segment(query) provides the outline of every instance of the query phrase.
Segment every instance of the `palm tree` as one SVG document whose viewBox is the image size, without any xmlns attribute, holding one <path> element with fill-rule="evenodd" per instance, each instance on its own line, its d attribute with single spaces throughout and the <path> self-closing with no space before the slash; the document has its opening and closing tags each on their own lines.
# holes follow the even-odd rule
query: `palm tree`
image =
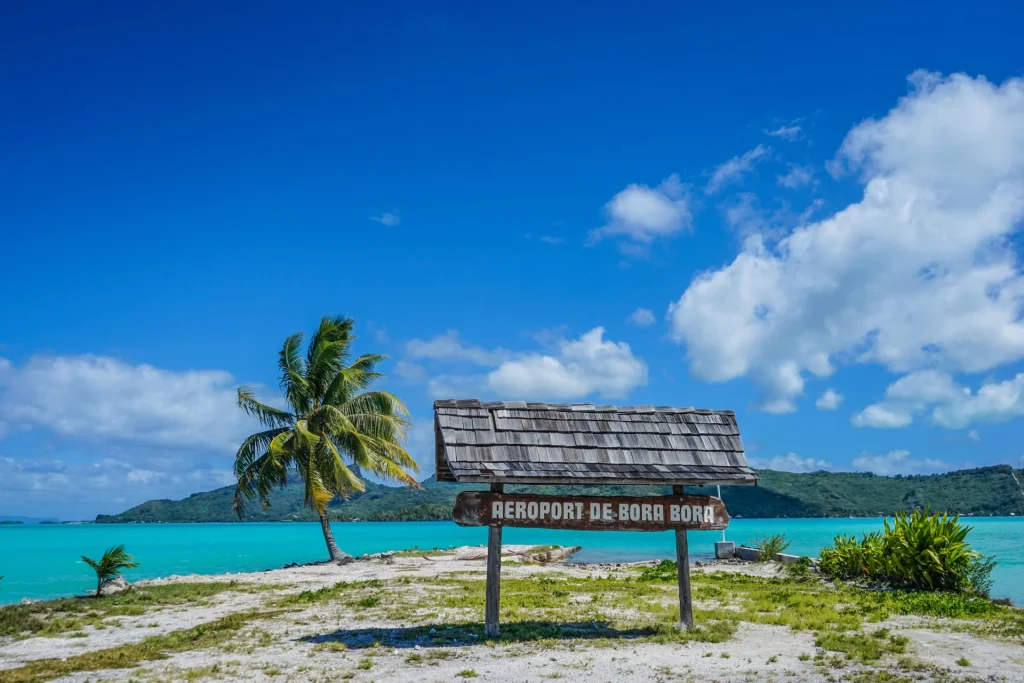
<svg viewBox="0 0 1024 683">
<path fill-rule="evenodd" d="M 96 571 L 97 582 L 96 597 L 100 596 L 103 585 L 118 576 L 125 569 L 134 568 L 139 566 L 131 555 L 125 552 L 124 544 L 108 548 L 99 561 L 94 560 L 82 555 L 81 559 Z"/>
<path fill-rule="evenodd" d="M 336 544 L 327 517 L 327 504 L 337 495 L 347 498 L 352 492 L 366 490 L 359 474 L 364 471 L 414 486 L 420 486 L 406 470 L 418 471 L 418 466 L 403 447 L 408 414 L 405 404 L 388 392 L 367 390 L 381 375 L 373 370 L 385 356 L 371 354 L 360 356 L 349 364 L 353 319 L 341 317 L 324 317 L 309 343 L 304 361 L 301 356 L 302 332 L 288 336 L 279 355 L 280 382 L 289 410 L 280 410 L 257 401 L 252 390 L 245 386 L 238 388 L 238 406 L 261 423 L 266 430 L 247 437 L 237 451 L 234 470 L 238 481 L 233 504 L 241 519 L 245 503 L 258 497 L 267 508 L 271 491 L 286 484 L 290 470 L 295 470 L 305 485 L 305 503 L 318 515 L 331 560 L 341 563 L 351 561 L 352 556 L 342 552 Z"/>
</svg>

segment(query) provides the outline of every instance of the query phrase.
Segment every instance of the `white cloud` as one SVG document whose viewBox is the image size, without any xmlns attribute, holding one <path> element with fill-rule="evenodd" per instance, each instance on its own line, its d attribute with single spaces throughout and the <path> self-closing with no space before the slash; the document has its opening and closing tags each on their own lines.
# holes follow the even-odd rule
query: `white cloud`
<svg viewBox="0 0 1024 683">
<path fill-rule="evenodd" d="M 822 206 L 822 200 L 816 199 L 801 213 L 795 213 L 787 202 L 773 202 L 772 207 L 764 207 L 757 195 L 747 192 L 737 192 L 734 198 L 722 204 L 723 217 L 731 229 L 743 240 L 754 237 L 757 244 L 777 241 L 796 228 L 806 224 L 811 218 L 814 212 Z"/>
<path fill-rule="evenodd" d="M 862 427 L 887 428 L 900 428 L 905 427 L 912 423 L 912 416 L 904 412 L 897 411 L 878 404 L 866 407 L 867 408 L 853 416 L 851 421 L 855 426 Z"/>
<path fill-rule="evenodd" d="M 406 345 L 406 351 L 410 358 L 423 358 L 438 361 L 458 361 L 487 366 L 496 365 L 510 357 L 510 353 L 503 349 L 486 350 L 480 347 L 465 346 L 462 342 L 457 331 L 450 330 L 429 340 L 412 339 Z"/>
<path fill-rule="evenodd" d="M 947 471 L 951 468 L 947 463 L 936 459 L 911 459 L 909 450 L 894 450 L 884 455 L 875 455 L 864 453 L 852 460 L 855 471 L 864 471 L 887 476 L 899 474 L 907 475 Z"/>
<path fill-rule="evenodd" d="M 147 365 L 131 365 L 114 358 L 90 355 L 75 356 L 35 356 L 19 367 L 6 362 L 0 374 L 0 425 L 6 424 L 8 430 L 48 429 L 59 435 L 96 440 L 112 440 L 180 448 L 201 448 L 212 451 L 233 451 L 254 425 L 236 406 L 236 383 L 229 373 L 216 370 L 170 371 Z"/>
<path fill-rule="evenodd" d="M 378 216 L 369 216 L 370 220 L 377 222 L 386 226 L 391 227 L 399 225 L 401 220 L 397 212 L 386 212 Z"/>
<path fill-rule="evenodd" d="M 431 375 L 426 381 L 427 391 L 436 398 L 465 398 L 488 394 L 507 400 L 564 400 L 596 395 L 604 397 L 622 397 L 647 382 L 648 365 L 634 356 L 627 343 L 604 340 L 604 328 L 597 327 L 575 339 L 567 339 L 561 330 L 546 330 L 536 335 L 537 341 L 549 348 L 548 352 L 511 352 L 504 349 L 487 350 L 479 347 L 468 347 L 461 343 L 456 332 L 452 331 L 426 342 L 415 340 L 408 347 L 410 354 L 444 364 L 468 363 L 493 368 L 484 374 L 462 374 L 444 371 Z"/>
<path fill-rule="evenodd" d="M 233 484 L 235 480 L 226 457 L 219 467 L 185 457 L 165 458 L 142 456 L 134 449 L 129 457 L 106 457 L 84 461 L 74 461 L 41 457 L 18 458 L 0 455 L 0 512 L 46 516 L 55 515 L 63 519 L 89 519 L 98 512 L 115 513 L 152 498 L 181 498 L 197 490 L 206 490 Z"/>
<path fill-rule="evenodd" d="M 839 363 L 874 363 L 901 374 L 936 368 L 949 372 L 979 373 L 1024 358 L 1024 282 L 1012 239 L 1024 217 L 1024 81 L 1015 78 L 999 85 L 961 75 L 946 78 L 920 73 L 911 76 L 912 90 L 884 118 L 862 122 L 851 130 L 837 154 L 840 166 L 860 173 L 864 198 L 825 219 L 798 227 L 775 245 L 751 235 L 731 264 L 699 274 L 670 309 L 672 338 L 686 347 L 691 373 L 709 382 L 751 376 L 763 391 L 762 406 L 777 410 L 792 409 L 807 376 L 829 377 Z M 891 410 L 876 410 L 859 418 L 864 422 L 907 422 L 907 415 Z"/>
<path fill-rule="evenodd" d="M 397 361 L 394 367 L 393 374 L 407 381 L 414 382 L 426 381 L 427 377 L 426 369 L 422 365 L 403 359 Z"/>
<path fill-rule="evenodd" d="M 623 342 L 617 343 L 603 339 L 604 329 L 598 326 L 575 340 L 560 340 L 558 355 L 530 354 L 515 360 L 506 361 L 488 375 L 488 384 L 492 390 L 515 400 L 538 398 L 565 399 L 580 398 L 594 394 L 610 398 L 624 397 L 632 390 L 647 383 L 648 372 L 647 365 L 633 355 L 629 346 Z"/>
<path fill-rule="evenodd" d="M 980 442 L 982 440 L 980 435 L 977 430 L 970 430 L 967 434 L 967 438 L 972 441 L 976 442 Z"/>
<path fill-rule="evenodd" d="M 627 322 L 636 326 L 645 327 L 649 326 L 655 323 L 655 317 L 653 313 L 650 309 L 642 308 L 638 308 L 634 311 L 633 311 L 627 319 Z"/>
<path fill-rule="evenodd" d="M 553 245 L 559 245 L 563 243 L 564 239 L 560 237 L 545 235 L 539 236 L 539 241 L 544 244 Z"/>
<path fill-rule="evenodd" d="M 832 465 L 826 461 L 809 457 L 803 458 L 792 452 L 785 455 L 777 455 L 768 460 L 756 458 L 750 458 L 747 464 L 756 469 L 765 469 L 769 470 L 804 473 L 831 469 Z"/>
<path fill-rule="evenodd" d="M 810 167 L 793 164 L 790 167 L 789 172 L 784 175 L 777 176 L 777 183 L 781 186 L 791 189 L 797 189 L 811 184 L 813 177 Z"/>
<path fill-rule="evenodd" d="M 620 237 L 629 240 L 620 246 L 628 256 L 645 252 L 650 243 L 657 239 L 670 237 L 690 227 L 692 218 L 684 190 L 677 175 L 672 175 L 655 188 L 632 183 L 612 198 L 604 207 L 608 222 L 603 227 L 592 230 L 589 234 L 587 244 L 592 245 L 605 238 Z"/>
<path fill-rule="evenodd" d="M 984 383 L 976 392 L 955 382 L 950 374 L 932 370 L 924 370 L 903 376 L 888 387 L 883 401 L 869 406 L 852 418 L 854 426 L 879 427 L 902 427 L 911 424 L 917 416 L 926 415 L 933 424 L 952 429 L 965 428 L 974 423 L 993 423 L 1007 421 L 1024 415 L 1024 372 L 1002 382 L 991 381 Z"/>
<path fill-rule="evenodd" d="M 801 126 L 797 125 L 783 125 L 776 129 L 772 130 L 766 130 L 765 133 L 770 136 L 789 141 L 792 141 L 797 139 L 801 131 Z"/>
<path fill-rule="evenodd" d="M 762 145 L 758 146 L 741 155 L 732 158 L 717 167 L 711 176 L 705 188 L 707 194 L 716 193 L 724 187 L 737 181 L 745 174 L 751 171 L 756 163 L 768 154 L 769 149 Z"/>
<path fill-rule="evenodd" d="M 827 388 L 823 394 L 818 398 L 815 404 L 818 409 L 823 410 L 837 410 L 843 399 L 843 395 L 831 388 Z"/>
</svg>

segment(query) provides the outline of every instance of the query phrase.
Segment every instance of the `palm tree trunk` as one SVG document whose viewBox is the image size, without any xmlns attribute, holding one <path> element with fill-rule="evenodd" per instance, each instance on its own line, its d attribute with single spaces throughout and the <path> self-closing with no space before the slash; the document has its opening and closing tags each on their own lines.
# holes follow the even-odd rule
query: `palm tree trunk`
<svg viewBox="0 0 1024 683">
<path fill-rule="evenodd" d="M 326 510 L 318 512 L 322 529 L 330 556 L 330 560 L 339 564 L 344 564 L 353 561 L 354 557 L 340 550 L 336 543 L 327 517 Z"/>
</svg>

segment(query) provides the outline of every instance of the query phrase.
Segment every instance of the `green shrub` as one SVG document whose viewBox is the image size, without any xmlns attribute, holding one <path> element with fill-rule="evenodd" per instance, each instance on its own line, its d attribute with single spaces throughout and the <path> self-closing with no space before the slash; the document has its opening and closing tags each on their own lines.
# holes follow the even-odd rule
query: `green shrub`
<svg viewBox="0 0 1024 683">
<path fill-rule="evenodd" d="M 776 534 L 772 535 L 762 535 L 757 537 L 753 542 L 753 547 L 760 549 L 760 556 L 758 561 L 765 562 L 773 560 L 776 554 L 781 553 L 788 549 L 792 542 L 786 538 L 785 534 Z"/>
<path fill-rule="evenodd" d="M 996 564 L 995 558 L 986 557 L 980 554 L 976 554 L 971 560 L 966 570 L 967 580 L 970 586 L 970 592 L 988 598 L 993 582 L 991 574 Z"/>
<path fill-rule="evenodd" d="M 820 569 L 826 576 L 845 580 L 863 578 L 902 588 L 967 593 L 987 596 L 992 583 L 991 573 L 996 561 L 971 549 L 966 538 L 972 527 L 961 524 L 958 517 L 930 513 L 926 508 L 909 514 L 899 512 L 893 521 L 885 520 L 885 532 L 865 534 L 859 542 L 851 536 L 837 536 L 832 547 L 822 549 L 820 557 Z"/>
<path fill-rule="evenodd" d="M 638 579 L 640 581 L 669 582 L 676 581 L 678 576 L 678 564 L 674 561 L 666 560 L 662 560 L 659 564 L 653 567 L 647 567 L 643 569 Z"/>
<path fill-rule="evenodd" d="M 797 582 L 804 582 L 809 580 L 813 577 L 810 572 L 812 562 L 810 558 L 805 556 L 801 556 L 795 562 L 783 564 L 782 568 L 787 577 Z"/>
</svg>

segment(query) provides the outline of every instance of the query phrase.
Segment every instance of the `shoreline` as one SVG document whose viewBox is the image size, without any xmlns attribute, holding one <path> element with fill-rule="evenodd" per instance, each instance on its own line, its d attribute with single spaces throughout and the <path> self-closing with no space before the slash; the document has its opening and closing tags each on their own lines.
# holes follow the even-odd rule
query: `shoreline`
<svg viewBox="0 0 1024 683">
<path fill-rule="evenodd" d="M 482 637 L 484 548 L 470 545 L 449 552 L 377 553 L 340 566 L 326 562 L 256 572 L 180 575 L 138 581 L 122 596 L 71 602 L 88 612 L 46 615 L 58 602 L 25 606 L 52 622 L 51 632 L 0 640 L 0 680 L 123 681 L 225 680 L 229 681 L 382 680 L 411 683 L 469 678 L 507 682 L 553 678 L 635 682 L 685 680 L 742 681 L 767 679 L 824 682 L 855 675 L 926 676 L 925 680 L 1024 679 L 1024 641 L 1012 628 L 1024 628 L 1024 611 L 992 605 L 993 615 L 982 621 L 900 613 L 871 606 L 889 599 L 886 593 L 787 578 L 777 564 L 722 561 L 691 565 L 697 631 L 683 634 L 672 626 L 679 612 L 674 574 L 658 576 L 657 561 L 581 564 L 524 562 L 533 545 L 502 548 L 502 636 L 491 642 Z M 851 601 L 863 605 L 857 614 L 843 607 Z"/>
<path fill-rule="evenodd" d="M 277 520 L 161 521 L 119 521 L 113 522 L 89 520 L 72 520 L 52 522 L 0 522 L 0 528 L 28 527 L 108 526 L 131 525 L 204 525 L 225 524 L 238 525 L 261 524 L 319 524 L 318 520 L 278 519 Z M 732 516 L 731 520 L 763 521 L 786 520 L 790 521 L 813 520 L 859 520 L 892 519 L 891 515 L 872 515 L 868 516 L 848 515 L 822 515 L 824 516 L 804 517 L 774 516 L 770 517 Z M 438 520 L 420 519 L 398 520 L 354 519 L 331 520 L 330 524 L 409 524 L 454 523 L 453 520 Z M 1024 515 L 982 515 L 966 513 L 948 513 L 963 519 L 1008 520 L 1017 520 L 1024 521 Z"/>
<path fill-rule="evenodd" d="M 153 524 L 51 526 L 41 527 L 22 525 L 0 528 L 0 541 L 19 562 L 0 562 L 0 603 L 16 603 L 23 598 L 48 599 L 80 593 L 91 588 L 90 571 L 78 558 L 83 554 L 92 556 L 113 545 L 123 544 L 142 566 L 126 573 L 127 580 L 153 579 L 173 574 L 263 571 L 291 564 L 328 559 L 318 523 L 285 525 L 265 523 Z M 418 524 L 400 523 L 341 523 L 333 525 L 341 548 L 355 556 L 408 549 L 417 545 L 424 551 L 485 543 L 486 529 L 460 527 L 450 522 Z M 582 532 L 509 528 L 504 535 L 506 543 L 579 545 L 583 548 L 570 562 L 625 562 L 674 558 L 674 545 L 670 533 Z M 748 545 L 761 534 L 784 533 L 793 543 L 787 553 L 814 557 L 839 534 L 859 534 L 881 528 L 880 520 L 828 520 L 816 518 L 764 520 L 746 519 L 736 520 L 727 531 L 728 540 Z M 1010 519 L 981 518 L 963 521 L 974 528 L 969 539 L 978 551 L 998 558 L 993 594 L 1024 605 L 1024 559 L 1018 550 L 1024 541 L 1024 525 Z M 713 558 L 714 542 L 721 540 L 717 532 L 691 532 L 690 545 L 693 561 Z"/>
</svg>

